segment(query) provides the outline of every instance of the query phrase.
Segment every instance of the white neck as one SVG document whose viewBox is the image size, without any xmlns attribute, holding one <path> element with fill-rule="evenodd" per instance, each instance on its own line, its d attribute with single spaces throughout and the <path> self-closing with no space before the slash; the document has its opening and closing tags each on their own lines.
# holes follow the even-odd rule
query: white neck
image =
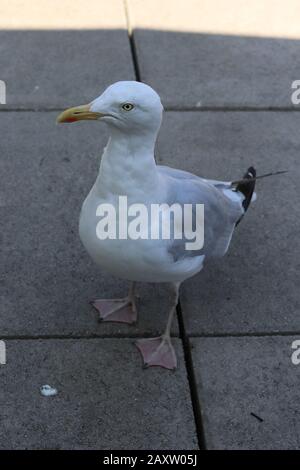
<svg viewBox="0 0 300 470">
<path fill-rule="evenodd" d="M 157 132 L 146 132 L 142 134 L 126 133 L 113 129 L 106 147 L 103 154 L 97 179 L 95 185 L 98 193 L 101 195 L 112 193 L 120 195 L 129 195 L 140 188 L 144 192 L 152 191 L 158 181 L 158 173 L 154 157 L 154 149 Z"/>
</svg>

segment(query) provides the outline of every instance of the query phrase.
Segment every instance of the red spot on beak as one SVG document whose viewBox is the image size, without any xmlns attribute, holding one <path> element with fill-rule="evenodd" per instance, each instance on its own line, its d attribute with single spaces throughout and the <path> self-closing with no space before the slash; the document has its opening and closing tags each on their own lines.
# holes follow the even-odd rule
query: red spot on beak
<svg viewBox="0 0 300 470">
<path fill-rule="evenodd" d="M 72 117 L 67 118 L 64 122 L 69 122 L 69 123 L 77 121 L 77 119 Z"/>
</svg>

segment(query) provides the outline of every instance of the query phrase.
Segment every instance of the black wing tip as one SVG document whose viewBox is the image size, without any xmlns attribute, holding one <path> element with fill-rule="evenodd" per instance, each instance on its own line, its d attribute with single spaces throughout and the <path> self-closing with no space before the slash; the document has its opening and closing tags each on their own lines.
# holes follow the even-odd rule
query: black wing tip
<svg viewBox="0 0 300 470">
<path fill-rule="evenodd" d="M 244 178 L 255 178 L 256 176 L 256 169 L 252 166 L 250 166 L 247 171 L 245 175 L 244 174 Z"/>
<path fill-rule="evenodd" d="M 255 181 L 256 175 L 256 170 L 254 166 L 250 166 L 244 176 L 244 181 L 239 183 L 236 188 L 236 192 L 237 191 L 241 192 L 244 195 L 245 199 L 244 199 L 242 204 L 245 211 L 246 212 L 251 202 L 251 201 L 255 187 L 256 179 Z M 246 181 L 249 179 L 251 181 Z"/>
</svg>

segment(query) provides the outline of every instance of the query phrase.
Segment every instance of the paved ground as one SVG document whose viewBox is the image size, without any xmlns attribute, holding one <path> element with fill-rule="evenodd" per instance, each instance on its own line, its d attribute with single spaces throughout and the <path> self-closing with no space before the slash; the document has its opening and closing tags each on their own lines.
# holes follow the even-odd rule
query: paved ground
<svg viewBox="0 0 300 470">
<path fill-rule="evenodd" d="M 2 222 L 1 287 L 0 339 L 6 339 L 7 365 L 0 365 L 0 448 L 151 449 L 194 449 L 200 447 L 223 449 L 283 449 L 300 447 L 299 392 L 300 367 L 291 363 L 292 341 L 300 339 L 299 296 L 299 191 L 300 115 L 290 101 L 292 80 L 300 79 L 299 54 L 300 50 L 299 7 L 297 0 L 283 2 L 222 0 L 217 7 L 212 1 L 132 0 L 90 1 L 88 10 L 84 1 L 32 1 L 28 10 L 18 0 L 0 1 L 2 9 L 0 24 L 0 79 L 7 83 L 7 105 L 0 106 L 1 146 L 1 167 L 0 210 Z M 126 284 L 107 275 L 93 265 L 80 244 L 76 230 L 80 206 L 95 177 L 100 154 L 107 138 L 106 130 L 93 123 L 61 127 L 54 124 L 59 109 L 90 100 L 112 82 L 122 79 L 140 79 L 152 85 L 161 95 L 166 111 L 157 149 L 157 161 L 214 178 L 238 178 L 250 163 L 256 165 L 260 173 L 288 168 L 290 174 L 258 183 L 258 200 L 236 232 L 229 254 L 184 285 L 173 335 L 179 359 L 179 369 L 174 373 L 158 369 L 142 370 L 140 358 L 132 343 L 135 337 L 155 335 L 163 330 L 170 295 L 161 287 L 140 285 L 140 320 L 136 327 L 100 324 L 88 301 L 96 296 L 111 297 L 125 294 Z M 47 382 L 59 390 L 57 397 L 42 398 L 38 388 Z"/>
</svg>

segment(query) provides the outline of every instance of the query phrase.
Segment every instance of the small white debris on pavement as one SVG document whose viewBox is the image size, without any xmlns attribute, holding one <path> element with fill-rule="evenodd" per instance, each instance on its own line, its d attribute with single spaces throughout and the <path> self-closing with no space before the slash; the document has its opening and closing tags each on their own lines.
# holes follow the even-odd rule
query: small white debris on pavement
<svg viewBox="0 0 300 470">
<path fill-rule="evenodd" d="M 41 385 L 40 391 L 43 396 L 54 396 L 58 394 L 57 389 L 53 388 L 49 385 L 43 385 L 42 387 Z"/>
</svg>

